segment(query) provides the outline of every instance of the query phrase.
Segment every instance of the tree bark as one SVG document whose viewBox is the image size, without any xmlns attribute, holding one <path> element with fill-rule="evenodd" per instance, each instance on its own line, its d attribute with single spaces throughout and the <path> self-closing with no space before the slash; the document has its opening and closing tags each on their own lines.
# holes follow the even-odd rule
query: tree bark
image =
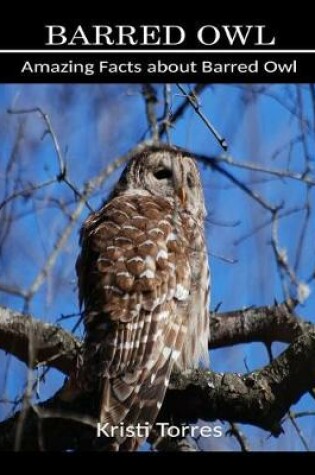
<svg viewBox="0 0 315 475">
<path fill-rule="evenodd" d="M 244 375 L 228 373 L 224 374 L 203 370 L 192 370 L 182 374 L 172 374 L 171 383 L 159 415 L 159 421 L 172 421 L 178 423 L 192 423 L 199 419 L 210 421 L 218 419 L 251 424 L 264 429 L 276 436 L 281 433 L 281 420 L 292 405 L 298 401 L 300 397 L 315 385 L 315 326 L 298 318 L 293 312 L 295 302 L 288 302 L 270 307 L 254 308 L 231 312 L 211 314 L 210 322 L 211 332 L 210 348 L 214 348 L 255 341 L 270 345 L 274 340 L 291 343 L 285 351 L 269 365 L 259 370 Z M 99 395 L 94 393 L 82 394 L 73 401 L 63 401 L 62 390 L 49 400 L 30 408 L 24 420 L 21 448 L 25 450 L 57 450 L 98 449 L 103 448 L 104 441 L 95 438 L 99 400 Z M 61 328 L 5 308 L 0 307 L 0 347 L 28 364 L 30 335 L 33 348 L 33 361 L 37 364 L 44 364 L 69 374 L 74 367 L 76 356 L 82 344 L 72 335 Z M 20 418 L 18 413 L 0 424 L 0 450 L 9 450 L 13 448 L 17 428 Z"/>
<path fill-rule="evenodd" d="M 81 343 L 73 335 L 56 325 L 49 324 L 42 321 L 9 309 L 0 306 L 0 349 L 15 356 L 20 360 L 28 364 L 30 341 L 32 344 L 33 366 L 45 364 L 59 370 L 65 374 L 69 374 L 74 365 Z"/>
</svg>

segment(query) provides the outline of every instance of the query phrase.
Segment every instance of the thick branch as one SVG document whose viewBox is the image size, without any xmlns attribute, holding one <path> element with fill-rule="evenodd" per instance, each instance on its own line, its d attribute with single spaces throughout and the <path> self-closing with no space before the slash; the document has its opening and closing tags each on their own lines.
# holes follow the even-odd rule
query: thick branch
<svg viewBox="0 0 315 475">
<path fill-rule="evenodd" d="M 211 313 L 210 318 L 210 325 L 211 339 L 209 343 L 209 349 L 215 349 L 242 343 L 257 342 L 269 344 L 275 341 L 290 343 L 294 341 L 297 337 L 313 328 L 312 324 L 304 321 L 292 313 L 293 304 L 289 302 L 283 304 L 266 307 L 253 308 L 223 313 Z M 77 352 L 81 346 L 81 342 L 68 332 L 57 326 L 49 324 L 0 306 L 0 348 L 12 354 L 27 364 L 28 356 L 28 348 L 29 336 L 32 328 L 35 339 L 35 358 L 36 364 L 46 364 L 59 370 L 68 375 L 74 365 Z"/>
<path fill-rule="evenodd" d="M 46 364 L 59 370 L 68 375 L 74 365 L 75 360 L 80 344 L 76 338 L 72 335 L 58 326 L 52 325 L 11 310 L 4 307 L 0 307 L 0 349 L 12 354 L 27 364 L 29 355 L 29 342 L 32 341 L 34 348 L 34 361 L 36 365 L 41 364 Z"/>
<path fill-rule="evenodd" d="M 269 365 L 261 370 L 244 375 L 215 373 L 206 371 L 194 370 L 184 374 L 174 375 L 172 387 L 168 392 L 163 409 L 166 418 L 171 417 L 178 420 L 195 420 L 199 418 L 210 420 L 220 419 L 251 424 L 258 426 L 271 432 L 275 435 L 279 435 L 281 431 L 280 422 L 289 409 L 291 405 L 297 402 L 303 394 L 310 390 L 315 384 L 315 328 L 298 338 L 291 346 Z"/>
<path fill-rule="evenodd" d="M 276 341 L 287 343 L 291 343 L 299 336 L 313 328 L 313 324 L 298 317 L 293 313 L 294 302 L 290 301 L 284 303 L 271 306 L 252 308 L 222 313 L 210 313 L 210 327 L 211 339 L 209 343 L 209 348 L 214 349 L 244 343 L 259 342 L 269 344 Z"/>
<path fill-rule="evenodd" d="M 173 420 L 173 423 L 193 422 L 200 418 L 209 421 L 219 419 L 252 424 L 269 431 L 274 435 L 281 434 L 281 420 L 292 405 L 297 402 L 302 395 L 315 385 L 315 328 L 300 337 L 281 355 L 270 364 L 261 370 L 244 375 L 215 373 L 210 371 L 194 370 L 181 374 L 174 374 L 158 420 L 165 421 Z M 80 396 L 80 400 L 69 403 L 61 401 L 57 393 L 53 399 L 35 408 L 27 414 L 22 448 L 27 449 L 38 449 L 40 439 L 44 440 L 46 448 L 57 449 L 97 448 L 103 442 L 95 437 L 96 432 L 95 425 L 98 403 L 98 397 L 92 394 Z M 9 449 L 13 445 L 18 415 L 0 424 L 0 449 Z"/>
<path fill-rule="evenodd" d="M 215 373 L 210 371 L 195 370 L 180 374 L 173 375 L 171 387 L 168 392 L 159 416 L 160 420 L 170 420 L 179 422 L 192 422 L 199 418 L 209 421 L 219 419 L 252 424 L 268 430 L 277 436 L 281 430 L 280 421 L 289 409 L 301 396 L 315 385 L 315 327 L 292 314 L 293 302 L 278 305 L 212 315 L 211 322 L 212 337 L 209 346 L 214 348 L 253 341 L 268 343 L 275 341 L 293 342 L 288 349 L 268 366 L 259 371 L 244 375 Z M 95 425 L 99 404 L 99 396 L 94 394 L 86 394 L 71 402 L 62 401 L 58 392 L 52 399 L 36 406 L 28 412 L 24 428 L 25 433 L 22 448 L 40 449 L 39 442 L 44 435 L 45 447 L 52 449 L 80 448 L 95 449 Z M 0 306 L 0 347 L 26 362 L 28 353 L 27 349 L 31 331 L 33 333 L 36 363 L 45 363 L 69 374 L 74 365 L 76 355 L 81 344 L 69 333 L 56 326 L 44 323 Z M 18 418 L 18 414 L 0 424 L 0 449 L 7 449 L 13 446 Z"/>
</svg>

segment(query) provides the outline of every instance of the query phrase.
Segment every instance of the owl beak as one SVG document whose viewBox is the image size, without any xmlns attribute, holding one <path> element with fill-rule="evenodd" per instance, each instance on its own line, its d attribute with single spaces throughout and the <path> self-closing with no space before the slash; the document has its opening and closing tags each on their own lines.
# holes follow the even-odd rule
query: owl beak
<svg viewBox="0 0 315 475">
<path fill-rule="evenodd" d="M 185 191 L 184 187 L 179 187 L 177 191 L 178 196 L 183 206 L 187 205 L 186 204 L 187 199 L 187 195 Z"/>
</svg>

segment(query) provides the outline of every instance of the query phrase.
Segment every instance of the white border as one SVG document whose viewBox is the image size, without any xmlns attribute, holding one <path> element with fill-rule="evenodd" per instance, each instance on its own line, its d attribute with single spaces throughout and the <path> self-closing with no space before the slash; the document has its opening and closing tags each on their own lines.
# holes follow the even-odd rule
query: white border
<svg viewBox="0 0 315 475">
<path fill-rule="evenodd" d="M 310 49 L 305 50 L 301 49 L 296 50 L 274 49 L 257 49 L 253 50 L 249 49 L 227 49 L 223 50 L 213 49 L 170 49 L 166 50 L 148 49 L 103 49 L 32 49 L 19 49 L 17 50 L 0 50 L 0 54 L 58 54 L 91 54 L 89 53 L 98 54 L 147 54 L 145 53 L 154 54 L 230 54 L 234 53 L 239 54 L 263 54 L 267 53 L 272 54 L 315 54 L 315 49 L 310 50 Z"/>
</svg>

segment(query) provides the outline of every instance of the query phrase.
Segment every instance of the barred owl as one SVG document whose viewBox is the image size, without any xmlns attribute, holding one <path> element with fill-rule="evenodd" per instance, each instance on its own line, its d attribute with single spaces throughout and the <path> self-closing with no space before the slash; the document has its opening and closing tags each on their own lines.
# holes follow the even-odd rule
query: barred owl
<svg viewBox="0 0 315 475">
<path fill-rule="evenodd" d="M 179 370 L 198 366 L 202 360 L 207 364 L 209 329 L 208 315 L 209 295 L 209 273 L 204 231 L 205 206 L 199 173 L 192 156 L 187 152 L 175 147 L 161 146 L 147 148 L 131 159 L 109 199 L 99 210 L 88 217 L 81 231 L 81 242 L 82 250 L 77 263 L 80 300 L 84 305 L 84 320 L 86 333 L 81 371 L 81 379 L 87 387 L 94 387 L 97 381 L 101 386 L 100 422 L 115 426 L 123 422 L 125 427 L 137 424 L 153 424 L 161 406 L 174 364 Z M 142 441 L 141 437 L 129 438 L 117 435 L 112 450 L 135 450 Z"/>
</svg>

